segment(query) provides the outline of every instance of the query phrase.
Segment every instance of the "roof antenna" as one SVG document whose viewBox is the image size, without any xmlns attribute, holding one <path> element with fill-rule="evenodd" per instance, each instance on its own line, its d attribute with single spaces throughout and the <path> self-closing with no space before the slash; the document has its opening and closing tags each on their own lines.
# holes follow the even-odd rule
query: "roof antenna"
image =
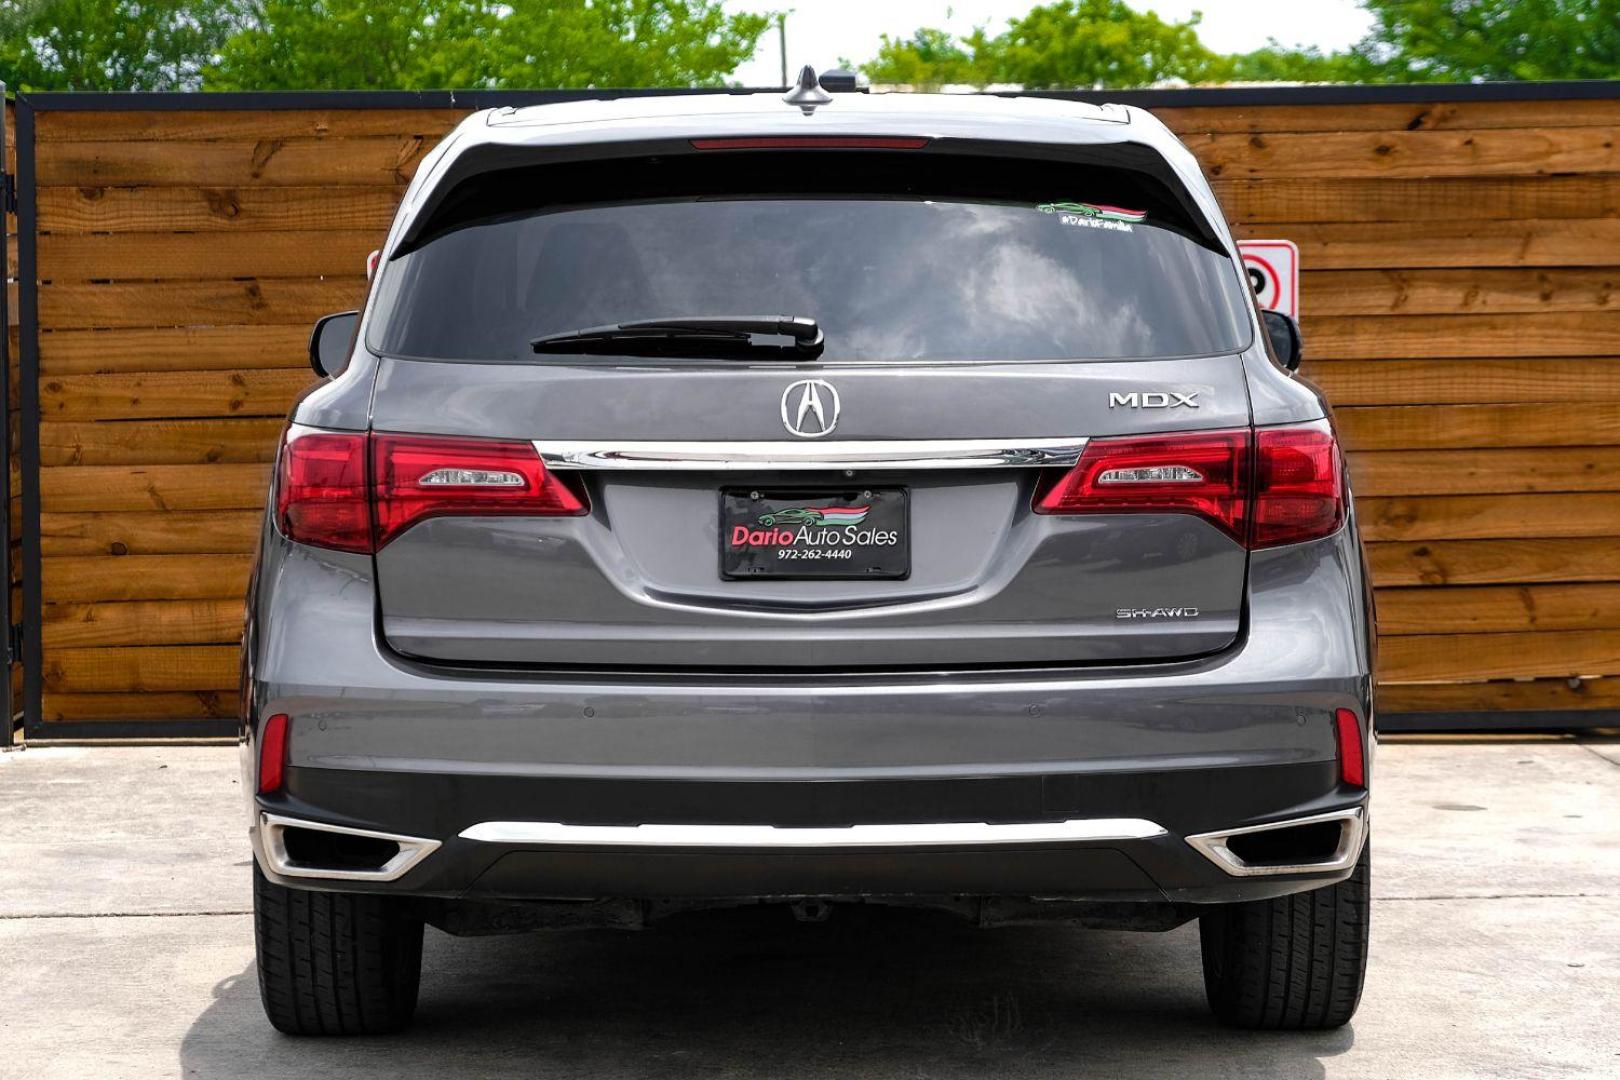
<svg viewBox="0 0 1620 1080">
<path fill-rule="evenodd" d="M 820 86 L 817 74 L 812 66 L 806 64 L 801 70 L 796 86 L 783 95 L 782 100 L 788 104 L 798 106 L 806 116 L 812 115 L 817 108 L 832 101 L 834 97 Z"/>
</svg>

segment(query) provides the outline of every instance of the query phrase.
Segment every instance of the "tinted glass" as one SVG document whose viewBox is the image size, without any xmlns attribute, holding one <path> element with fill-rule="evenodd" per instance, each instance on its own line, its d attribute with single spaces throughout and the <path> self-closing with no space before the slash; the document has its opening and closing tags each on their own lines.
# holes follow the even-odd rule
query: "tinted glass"
<svg viewBox="0 0 1620 1080">
<path fill-rule="evenodd" d="M 1049 202 L 850 195 L 694 198 L 549 208 L 460 224 L 385 267 L 370 344 L 385 356 L 534 361 L 529 342 L 536 336 L 634 320 L 686 315 L 807 315 L 818 319 L 826 335 L 826 361 L 1158 358 L 1232 352 L 1248 345 L 1250 331 L 1242 280 L 1228 258 L 1177 227 L 1123 208 L 1084 203 L 1085 192 L 1053 192 Z"/>
</svg>

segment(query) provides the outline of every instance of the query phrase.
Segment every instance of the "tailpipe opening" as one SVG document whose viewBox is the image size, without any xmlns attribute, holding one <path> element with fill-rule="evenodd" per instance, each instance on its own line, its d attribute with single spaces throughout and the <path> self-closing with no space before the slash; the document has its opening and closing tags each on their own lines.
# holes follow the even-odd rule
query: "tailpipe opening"
<svg viewBox="0 0 1620 1080">
<path fill-rule="evenodd" d="M 264 812 L 260 817 L 261 839 L 269 870 L 281 876 L 346 880 L 392 881 L 400 877 L 439 847 L 438 841 L 284 817 Z"/>
<path fill-rule="evenodd" d="M 1332 872 L 1352 867 L 1359 856 L 1366 833 L 1366 808 L 1355 808 L 1260 825 L 1188 836 L 1186 842 L 1233 877 Z"/>
</svg>

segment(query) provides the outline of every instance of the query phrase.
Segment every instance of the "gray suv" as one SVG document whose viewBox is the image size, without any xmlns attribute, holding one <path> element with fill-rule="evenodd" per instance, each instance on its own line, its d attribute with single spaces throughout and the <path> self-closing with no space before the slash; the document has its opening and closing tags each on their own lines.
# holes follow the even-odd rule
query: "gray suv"
<svg viewBox="0 0 1620 1080">
<path fill-rule="evenodd" d="M 795 92 L 591 101 L 471 115 L 420 166 L 381 251 L 365 309 L 322 319 L 310 347 L 322 381 L 294 407 L 280 450 L 251 593 L 243 653 L 242 759 L 251 799 L 258 971 L 268 1018 L 287 1033 L 359 1033 L 401 1028 L 416 1007 L 424 924 L 455 934 L 641 924 L 676 912 L 765 903 L 816 920 L 849 903 L 948 909 L 984 925 L 1045 920 L 1149 931 L 1199 920 L 1208 1001 L 1223 1022 L 1257 1028 L 1321 1028 L 1349 1021 L 1360 995 L 1367 948 L 1372 639 L 1369 592 L 1342 458 L 1322 396 L 1294 376 L 1301 345 L 1292 321 L 1257 309 L 1222 213 L 1187 149 L 1138 109 L 1019 98 L 826 94 L 810 75 Z"/>
</svg>

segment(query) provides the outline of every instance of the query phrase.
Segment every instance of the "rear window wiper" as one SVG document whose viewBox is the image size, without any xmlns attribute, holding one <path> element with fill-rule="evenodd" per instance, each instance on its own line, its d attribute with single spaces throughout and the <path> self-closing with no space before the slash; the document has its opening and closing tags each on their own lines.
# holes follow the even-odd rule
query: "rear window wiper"
<svg viewBox="0 0 1620 1080">
<path fill-rule="evenodd" d="M 682 316 L 611 324 L 537 337 L 530 342 L 534 353 L 607 354 L 779 356 L 783 358 L 801 358 L 821 353 L 825 339 L 816 320 L 808 316 Z M 756 336 L 769 335 L 793 338 L 791 347 L 755 342 Z"/>
</svg>

